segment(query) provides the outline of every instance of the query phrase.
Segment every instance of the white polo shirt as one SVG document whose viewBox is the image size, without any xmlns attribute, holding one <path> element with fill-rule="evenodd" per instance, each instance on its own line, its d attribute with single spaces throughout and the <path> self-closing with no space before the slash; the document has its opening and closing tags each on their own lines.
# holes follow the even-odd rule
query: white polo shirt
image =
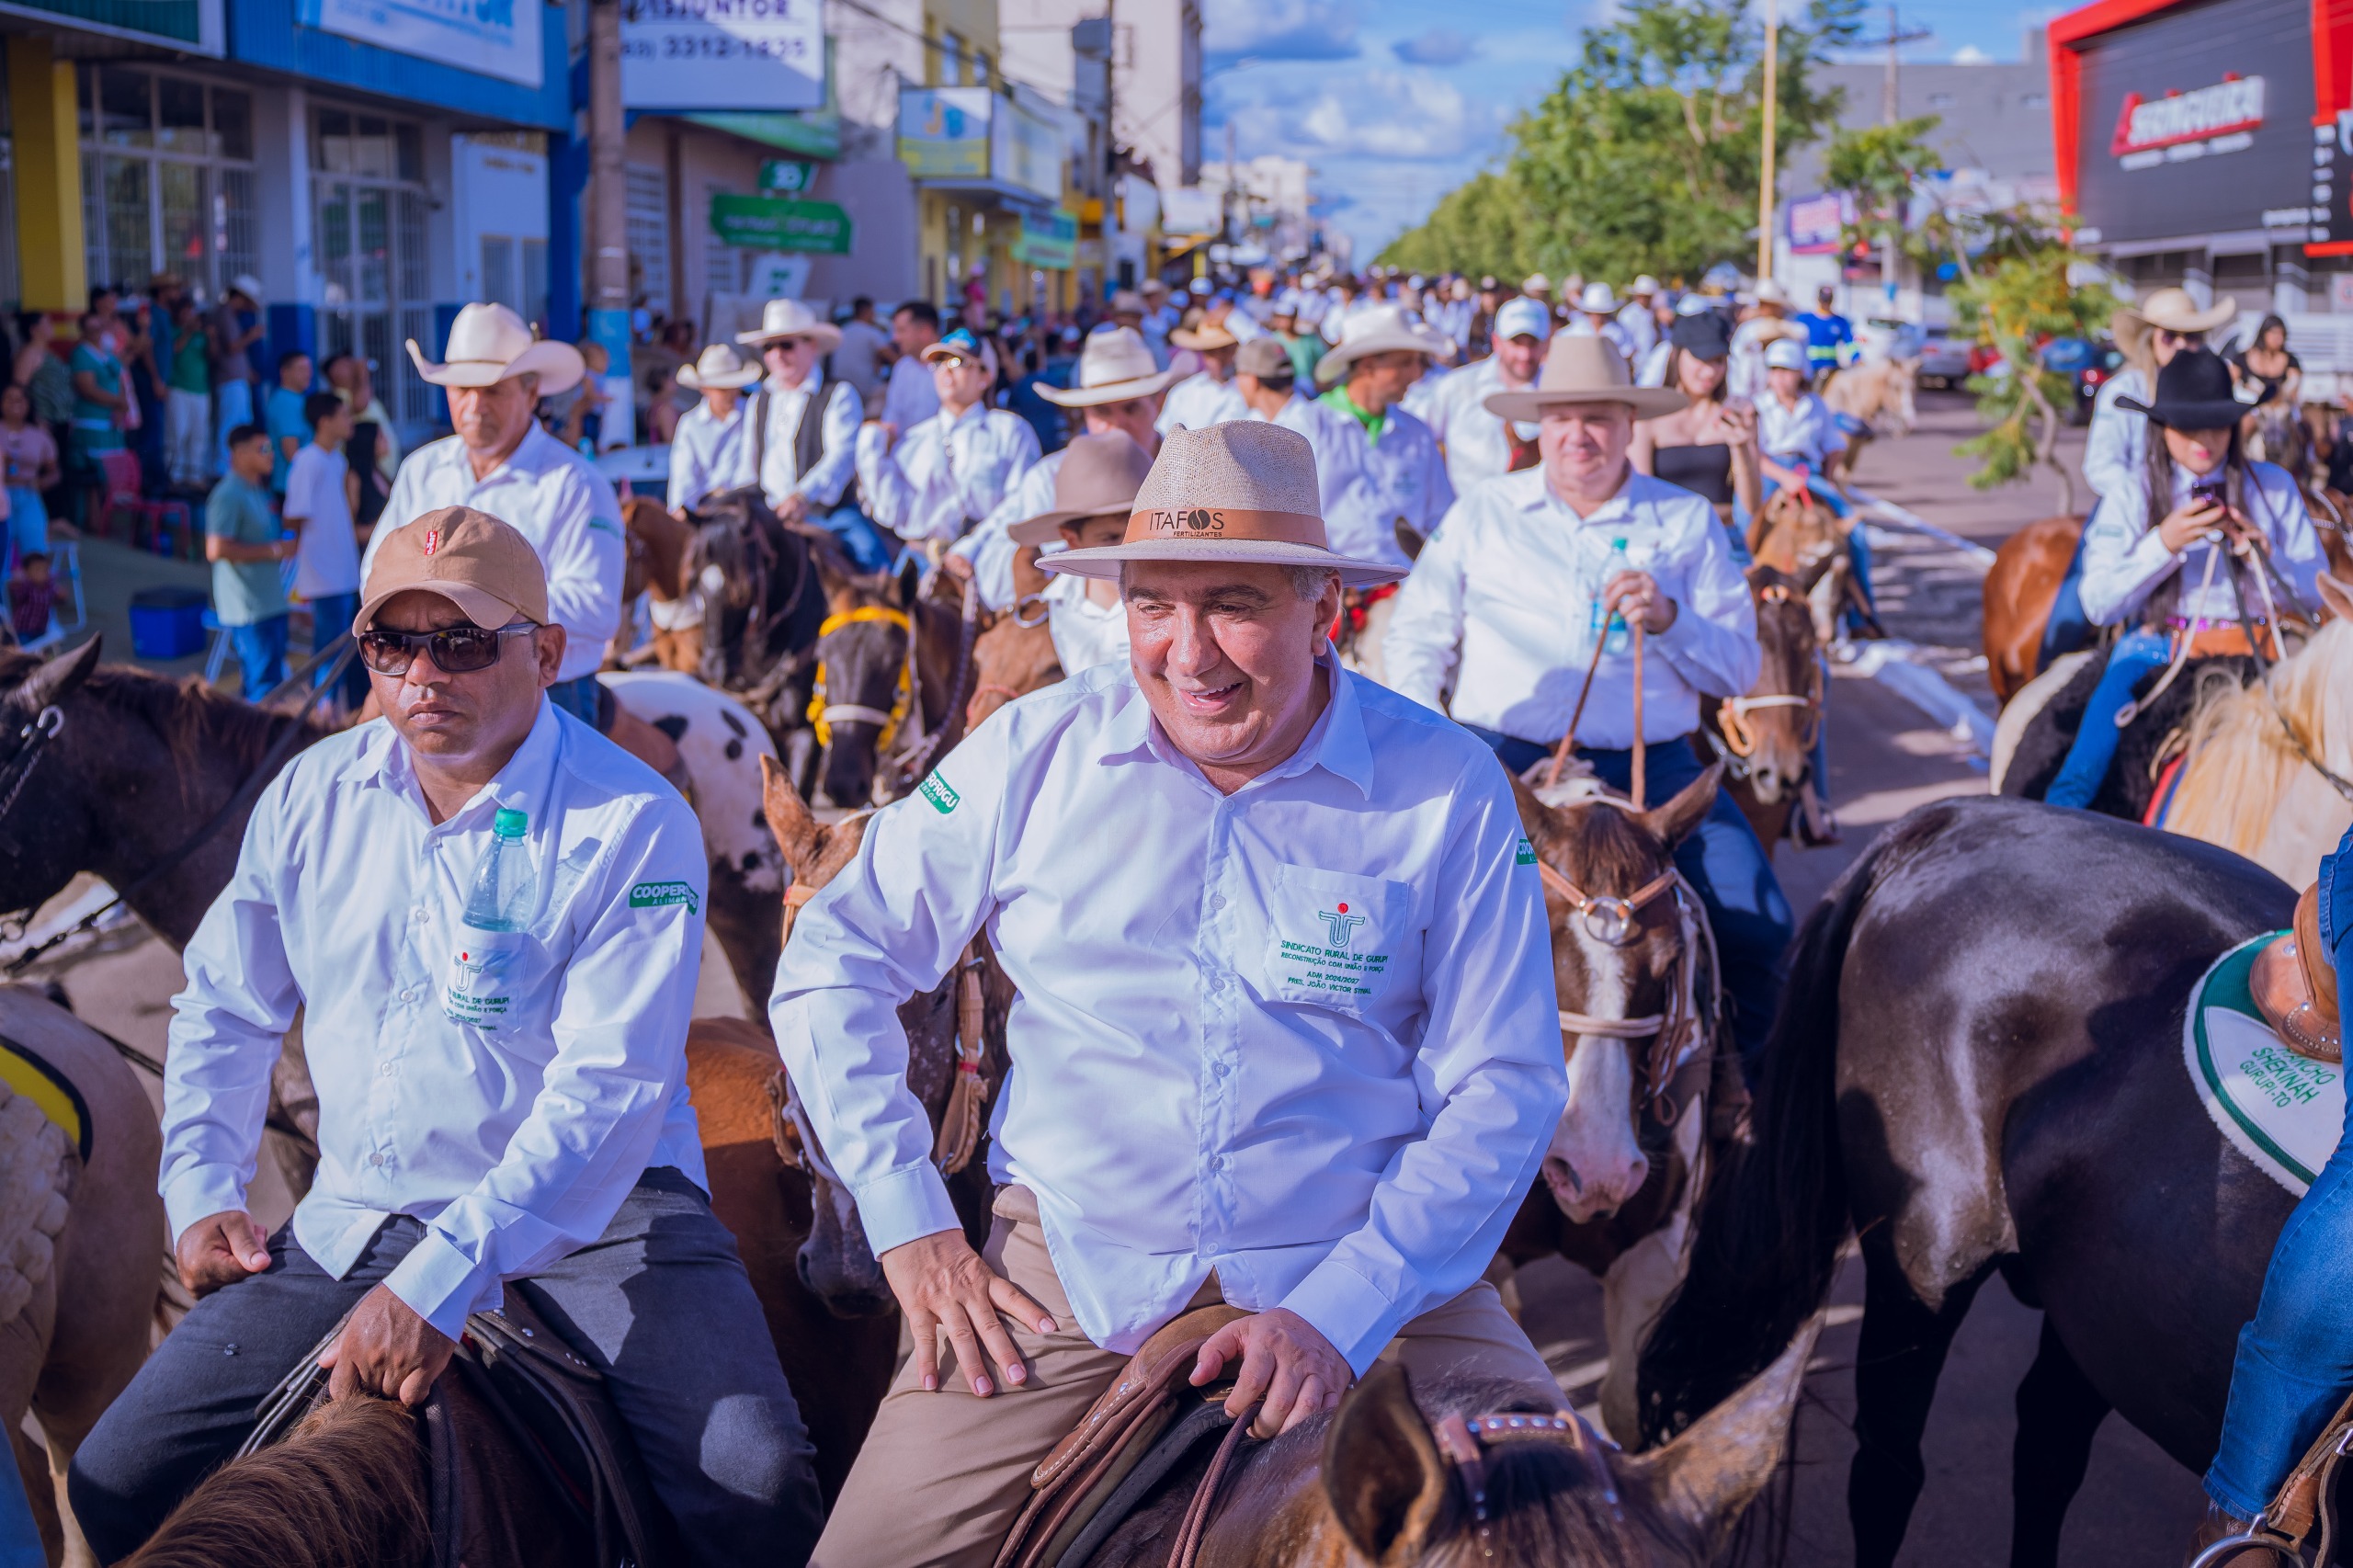
<svg viewBox="0 0 2353 1568">
<path fill-rule="evenodd" d="M 175 1236 L 201 1217 L 245 1206 L 283 1036 L 301 1010 L 319 1108 L 320 1165 L 292 1222 L 303 1249 L 334 1277 L 347 1274 L 387 1216 L 415 1215 L 426 1233 L 385 1281 L 397 1297 L 452 1338 L 471 1312 L 499 1304 L 504 1281 L 529 1275 L 597 1240 L 645 1170 L 667 1165 L 707 1186 L 683 1052 L 703 942 L 707 851 L 693 811 L 650 768 L 544 700 L 531 730 L 506 767 L 457 814 L 433 824 L 404 742 L 382 719 L 327 738 L 297 756 L 263 792 L 248 823 L 234 873 L 189 942 L 165 1060 L 161 1187 Z M 442 1004 L 455 961 L 485 937 L 460 918 L 500 808 L 523 810 L 539 897 L 526 931 L 486 937 L 508 955 L 511 1007 L 496 1028 L 453 1022 Z"/>
<path fill-rule="evenodd" d="M 1034 427 L 1016 415 L 976 403 L 951 424 L 943 412 L 920 423 L 886 451 L 881 426 L 863 426 L 858 436 L 857 462 L 868 510 L 874 521 L 911 541 L 961 539 L 970 527 L 989 517 L 1040 454 Z"/>
<path fill-rule="evenodd" d="M 1125 665 L 1105 665 L 1008 704 L 966 738 L 915 793 L 876 814 L 857 859 L 804 908 L 782 959 L 769 1011 L 784 1062 L 878 1251 L 961 1225 L 931 1156 L 933 1130 L 909 1086 L 901 1001 L 938 983 L 983 931 L 1018 990 L 1006 1028 L 1012 1065 L 995 1113 L 991 1176 L 1034 1191 L 1057 1273 L 1090 1340 L 1129 1353 L 1180 1310 L 1213 1270 L 1228 1301 L 1298 1312 L 1362 1371 L 1403 1324 L 1476 1282 L 1540 1165 L 1567 1095 L 1542 891 L 1505 774 L 1467 733 L 1337 665 L 1321 660 L 1331 699 L 1293 757 L 1226 796 L 1168 743 Z"/>
</svg>

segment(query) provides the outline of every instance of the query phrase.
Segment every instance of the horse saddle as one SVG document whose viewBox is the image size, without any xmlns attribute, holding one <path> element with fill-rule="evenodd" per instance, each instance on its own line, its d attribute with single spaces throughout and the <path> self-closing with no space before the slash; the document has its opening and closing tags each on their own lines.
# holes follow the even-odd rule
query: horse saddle
<svg viewBox="0 0 2353 1568">
<path fill-rule="evenodd" d="M 2347 1399 L 2290 1474 L 2258 1520 L 2229 1544 L 2211 1542 L 2197 1560 L 2233 1568 L 2283 1568 L 2310 1562 L 2316 1568 L 2336 1568 L 2353 1560 L 2353 1464 L 2347 1463 L 2353 1451 L 2353 1398 Z"/>
<path fill-rule="evenodd" d="M 2296 904 L 2291 929 L 2277 937 L 2257 954 L 2248 976 L 2249 990 L 2259 1012 L 2288 1049 L 2306 1058 L 2333 1064 L 2341 1062 L 2343 1053 L 2336 974 L 2318 929 L 2317 884 L 2305 890 Z"/>
<path fill-rule="evenodd" d="M 437 1568 L 519 1568 L 537 1563 L 586 1563 L 597 1568 L 656 1568 L 674 1558 L 666 1518 L 651 1496 L 629 1432 L 612 1403 L 602 1374 L 580 1357 L 510 1288 L 500 1309 L 472 1313 L 448 1370 L 435 1386 L 422 1414 Z M 340 1322 L 263 1402 L 239 1457 L 275 1444 L 327 1396 L 329 1375 L 317 1362 L 343 1331 Z M 526 1486 L 553 1499 L 568 1525 L 561 1540 L 519 1539 L 511 1524 L 526 1511 L 506 1506 Z"/>
<path fill-rule="evenodd" d="M 1218 1303 L 1184 1313 L 1151 1335 L 1115 1381 L 1032 1473 L 1032 1494 L 995 1559 L 995 1568 L 1078 1568 L 1204 1437 L 1233 1425 L 1223 1409 L 1224 1383 L 1196 1390 L 1188 1381 L 1201 1346 L 1220 1329 L 1248 1312 Z"/>
</svg>

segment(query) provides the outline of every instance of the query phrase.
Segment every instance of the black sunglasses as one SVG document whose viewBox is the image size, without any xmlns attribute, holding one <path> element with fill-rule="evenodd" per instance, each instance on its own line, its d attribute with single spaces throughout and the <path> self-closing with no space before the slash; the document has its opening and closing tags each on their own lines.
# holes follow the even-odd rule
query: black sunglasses
<svg viewBox="0 0 2353 1568">
<path fill-rule="evenodd" d="M 467 625 L 424 632 L 403 632 L 372 628 L 358 634 L 360 658 L 372 672 L 393 676 L 405 676 L 419 651 L 428 653 L 435 666 L 445 674 L 465 674 L 487 668 L 498 661 L 503 637 L 537 630 L 532 623 L 522 622 L 490 631 Z"/>
</svg>

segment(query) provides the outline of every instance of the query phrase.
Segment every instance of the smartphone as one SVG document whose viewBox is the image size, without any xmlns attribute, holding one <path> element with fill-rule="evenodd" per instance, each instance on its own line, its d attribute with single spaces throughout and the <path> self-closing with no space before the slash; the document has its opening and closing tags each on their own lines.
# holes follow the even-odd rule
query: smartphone
<svg viewBox="0 0 2353 1568">
<path fill-rule="evenodd" d="M 2193 505 L 2226 506 L 2226 483 L 2221 477 L 2195 482 L 2189 496 Z"/>
</svg>

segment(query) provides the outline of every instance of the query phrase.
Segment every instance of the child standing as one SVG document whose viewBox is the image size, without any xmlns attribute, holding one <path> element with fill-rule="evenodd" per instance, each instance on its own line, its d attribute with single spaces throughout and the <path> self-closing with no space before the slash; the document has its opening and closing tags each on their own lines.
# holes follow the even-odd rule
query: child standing
<svg viewBox="0 0 2353 1568">
<path fill-rule="evenodd" d="M 312 429 L 311 439 L 297 451 L 289 472 L 283 521 L 297 536 L 295 594 L 312 604 L 313 617 L 312 652 L 316 653 L 348 631 L 358 612 L 360 584 L 359 549 L 354 519 L 358 486 L 343 450 L 354 426 L 353 415 L 336 392 L 324 392 L 310 394 L 302 412 Z M 347 706 L 356 709 L 367 699 L 366 671 L 356 659 L 347 665 L 339 690 Z"/>
<path fill-rule="evenodd" d="M 10 385 L 0 392 L 0 471 L 8 498 L 8 538 L 18 557 L 49 551 L 49 520 L 43 493 L 59 480 L 58 450 L 50 432 L 32 421 L 32 404 L 25 387 Z"/>
<path fill-rule="evenodd" d="M 229 472 L 214 486 L 206 508 L 206 556 L 212 563 L 214 612 L 230 637 L 243 673 L 243 696 L 251 702 L 265 696 L 284 678 L 290 613 L 280 567 L 295 554 L 296 541 L 284 538 L 268 487 L 274 459 L 270 435 L 265 428 L 248 424 L 238 426 L 229 434 Z"/>
</svg>

